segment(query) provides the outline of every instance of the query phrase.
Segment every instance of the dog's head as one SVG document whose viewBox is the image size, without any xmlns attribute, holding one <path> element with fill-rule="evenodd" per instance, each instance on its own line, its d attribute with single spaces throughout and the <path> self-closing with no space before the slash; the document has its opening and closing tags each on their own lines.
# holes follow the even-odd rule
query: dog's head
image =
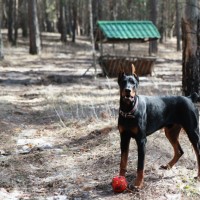
<svg viewBox="0 0 200 200">
<path fill-rule="evenodd" d="M 132 101 L 134 98 L 136 94 L 136 91 L 138 87 L 139 83 L 139 79 L 137 75 L 135 73 L 135 68 L 133 64 L 132 65 L 132 73 L 131 75 L 127 75 L 123 72 L 120 73 L 118 77 L 118 82 L 120 89 L 120 96 L 125 99 L 130 100 Z"/>
</svg>

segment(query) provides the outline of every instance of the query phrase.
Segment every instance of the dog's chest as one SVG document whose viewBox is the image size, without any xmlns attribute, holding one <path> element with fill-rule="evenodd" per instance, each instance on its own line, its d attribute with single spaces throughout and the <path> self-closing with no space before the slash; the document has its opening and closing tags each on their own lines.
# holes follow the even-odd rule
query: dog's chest
<svg viewBox="0 0 200 200">
<path fill-rule="evenodd" d="M 120 133 L 123 134 L 131 134 L 132 137 L 134 137 L 138 134 L 139 130 L 138 126 L 138 122 L 137 120 L 133 120 L 125 119 L 121 118 L 123 119 L 119 119 L 118 124 L 118 128 Z"/>
</svg>

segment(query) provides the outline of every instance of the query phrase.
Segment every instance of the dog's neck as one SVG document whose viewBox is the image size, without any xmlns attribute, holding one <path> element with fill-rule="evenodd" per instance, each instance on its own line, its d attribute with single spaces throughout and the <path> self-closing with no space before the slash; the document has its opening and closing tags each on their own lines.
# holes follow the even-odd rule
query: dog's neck
<svg viewBox="0 0 200 200">
<path fill-rule="evenodd" d="M 136 94 L 133 98 L 130 98 L 120 97 L 120 110 L 126 113 L 128 113 L 132 111 L 136 106 L 137 100 L 138 102 L 137 98 L 138 98 Z"/>
</svg>

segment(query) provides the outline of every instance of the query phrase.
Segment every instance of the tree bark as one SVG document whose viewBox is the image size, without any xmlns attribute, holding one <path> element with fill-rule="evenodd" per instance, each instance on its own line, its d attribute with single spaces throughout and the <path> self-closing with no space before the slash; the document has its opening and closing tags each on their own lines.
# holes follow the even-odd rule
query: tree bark
<svg viewBox="0 0 200 200">
<path fill-rule="evenodd" d="M 200 87 L 200 51 L 199 47 L 200 43 L 200 25 L 197 0 L 186 0 L 185 16 L 183 18 L 182 23 L 183 45 L 183 63 L 182 68 L 183 76 L 182 80 L 183 94 L 187 96 L 194 92 L 195 92 L 199 93 Z"/>
<path fill-rule="evenodd" d="M 76 33 L 77 19 L 77 2 L 75 1 L 73 1 L 72 6 L 72 13 L 73 17 L 72 22 L 72 42 L 75 42 L 76 37 Z"/>
<path fill-rule="evenodd" d="M 14 3 L 14 34 L 13 45 L 17 46 L 15 45 L 17 45 L 18 33 L 18 0 L 15 0 Z"/>
<path fill-rule="evenodd" d="M 3 0 L 0 0 L 0 59 L 1 61 L 4 57 L 3 50 L 3 40 L 1 32 L 2 17 L 3 10 L 2 1 Z"/>
<path fill-rule="evenodd" d="M 47 3 L 50 1 L 46 0 L 44 2 L 44 7 L 45 11 L 44 16 L 44 31 L 49 32 L 54 32 L 55 31 L 53 25 L 52 27 L 52 23 L 49 19 L 49 13 L 48 8 L 49 4 Z"/>
<path fill-rule="evenodd" d="M 90 21 L 90 33 L 92 45 L 92 49 L 93 61 L 93 66 L 95 70 L 95 78 L 97 73 L 96 64 L 96 56 L 95 45 L 94 34 L 93 23 L 93 19 L 92 4 L 92 0 L 89 0 L 89 5 Z"/>
<path fill-rule="evenodd" d="M 160 41 L 160 43 L 163 43 L 164 42 L 164 38 L 165 26 L 164 21 L 165 23 L 165 16 L 164 12 L 165 8 L 165 4 L 164 6 L 165 2 L 163 0 L 161 3 L 161 19 L 159 31 L 161 36 Z"/>
<path fill-rule="evenodd" d="M 30 36 L 29 35 L 30 43 L 30 48 L 29 50 L 30 54 L 39 54 L 41 51 L 41 44 L 40 37 L 39 26 L 37 14 L 37 0 L 29 0 L 28 3 L 29 20 L 29 24 Z"/>
<path fill-rule="evenodd" d="M 180 38 L 181 40 L 180 35 L 180 17 L 179 6 L 179 2 L 180 1 L 176 0 L 176 31 L 177 45 L 177 51 L 180 51 L 181 49 Z"/>
<path fill-rule="evenodd" d="M 8 5 L 8 41 L 12 43 L 13 43 L 13 37 L 14 23 L 13 19 L 14 17 L 13 15 L 14 11 L 13 13 L 14 4 L 13 6 L 14 2 L 13 0 L 9 0 L 7 1 Z"/>
<path fill-rule="evenodd" d="M 150 0 L 150 18 L 152 22 L 153 22 L 156 27 L 157 24 L 157 2 L 158 4 L 157 0 Z M 149 44 L 149 54 L 151 55 L 153 53 L 157 53 L 158 49 L 157 42 L 157 40 L 153 41 L 152 40 Z"/>
<path fill-rule="evenodd" d="M 20 13 L 21 13 L 19 17 L 20 19 L 20 23 L 22 30 L 22 37 L 24 37 L 24 38 L 28 37 L 28 11 L 27 11 L 28 9 L 27 2 L 28 4 L 27 0 L 22 0 L 20 1 L 19 2 L 19 6 L 21 9 L 20 8 Z"/>
<path fill-rule="evenodd" d="M 66 9 L 65 0 L 60 0 L 60 17 L 59 21 L 60 29 L 61 37 L 61 41 L 66 43 L 67 42 L 67 38 L 66 33 L 67 35 L 66 24 L 66 13 L 65 15 Z"/>
</svg>

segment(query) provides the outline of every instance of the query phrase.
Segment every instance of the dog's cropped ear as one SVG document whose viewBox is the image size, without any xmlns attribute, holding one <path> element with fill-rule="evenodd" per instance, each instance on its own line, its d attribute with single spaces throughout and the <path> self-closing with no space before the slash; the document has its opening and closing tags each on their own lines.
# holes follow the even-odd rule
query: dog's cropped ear
<svg viewBox="0 0 200 200">
<path fill-rule="evenodd" d="M 138 82 L 139 85 L 139 78 L 136 73 L 136 70 L 134 64 L 132 64 L 132 73 Z"/>
<path fill-rule="evenodd" d="M 120 65 L 120 69 L 118 75 L 118 84 L 119 84 L 121 80 L 124 76 L 125 75 L 124 68 L 123 69 L 122 65 Z"/>
<path fill-rule="evenodd" d="M 132 74 L 135 74 L 136 70 L 134 64 L 132 64 L 131 68 L 132 66 Z"/>
<path fill-rule="evenodd" d="M 138 83 L 137 86 L 139 85 L 139 78 L 135 73 L 134 76 L 136 79 Z"/>
</svg>

